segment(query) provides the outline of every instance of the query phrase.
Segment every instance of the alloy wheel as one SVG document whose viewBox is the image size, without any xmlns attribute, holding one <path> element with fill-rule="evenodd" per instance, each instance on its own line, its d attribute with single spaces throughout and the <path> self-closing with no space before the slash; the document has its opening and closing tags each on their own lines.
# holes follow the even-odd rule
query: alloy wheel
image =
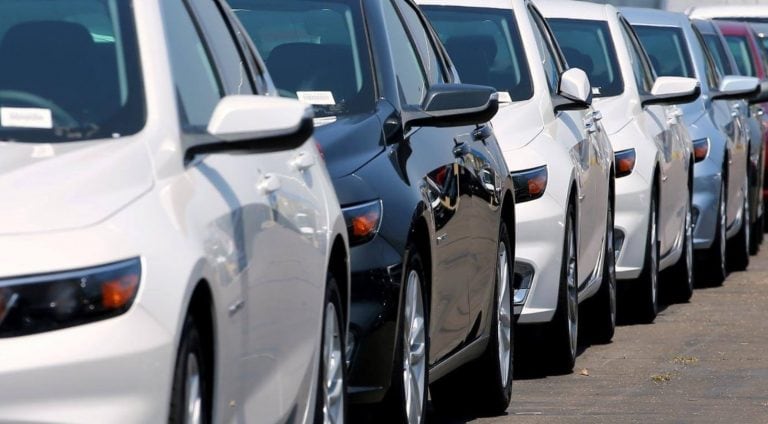
<svg viewBox="0 0 768 424">
<path fill-rule="evenodd" d="M 185 387 L 185 402 L 184 406 L 185 416 L 184 424 L 198 424 L 202 423 L 202 393 L 200 369 L 197 355 L 191 351 L 187 357 L 187 365 Z"/>
<path fill-rule="evenodd" d="M 577 263 L 575 237 L 573 226 L 571 224 L 568 237 L 567 270 L 566 280 L 567 298 L 568 331 L 570 347 L 572 356 L 574 356 L 577 349 L 578 333 L 578 291 L 576 270 L 577 268 Z"/>
<path fill-rule="evenodd" d="M 608 230 L 606 236 L 606 240 L 607 246 L 606 253 L 608 257 L 607 265 L 608 267 L 609 298 L 611 321 L 615 327 L 617 317 L 616 272 L 616 261 L 613 214 L 612 209 L 609 207 L 607 218 L 608 225 L 607 223 Z"/>
<path fill-rule="evenodd" d="M 659 254 L 657 227 L 657 214 L 655 202 L 652 206 L 650 223 L 651 227 L 650 236 L 651 247 L 650 254 L 651 254 L 650 261 L 650 270 L 651 298 L 652 306 L 655 312 L 658 307 L 658 294 L 659 260 L 658 256 Z"/>
<path fill-rule="evenodd" d="M 727 234 L 727 222 L 726 201 L 724 184 L 721 182 L 719 213 L 720 227 L 718 236 L 720 239 L 720 243 L 719 247 L 720 251 L 720 261 L 721 275 L 726 275 L 727 269 L 726 256 Z"/>
<path fill-rule="evenodd" d="M 502 387 L 506 387 L 509 378 L 510 370 L 510 357 L 512 353 L 512 309 L 510 293 L 509 266 L 509 261 L 507 247 L 505 243 L 501 241 L 498 254 L 497 285 L 497 327 L 499 366 L 500 366 Z"/>
<path fill-rule="evenodd" d="M 344 364 L 342 352 L 341 333 L 338 322 L 338 315 L 334 303 L 328 303 L 325 314 L 323 345 L 323 362 L 324 366 L 323 373 L 323 424 L 340 424 L 345 422 L 344 385 L 343 368 Z"/>
<path fill-rule="evenodd" d="M 420 277 L 416 270 L 411 270 L 407 279 L 406 295 L 404 309 L 403 332 L 403 384 L 405 396 L 407 418 L 409 424 L 420 424 L 423 414 L 426 378 L 426 354 L 425 319 Z"/>
<path fill-rule="evenodd" d="M 685 256 L 687 276 L 687 283 L 689 288 L 693 291 L 693 242 L 692 219 L 691 203 L 689 199 L 685 220 Z"/>
</svg>

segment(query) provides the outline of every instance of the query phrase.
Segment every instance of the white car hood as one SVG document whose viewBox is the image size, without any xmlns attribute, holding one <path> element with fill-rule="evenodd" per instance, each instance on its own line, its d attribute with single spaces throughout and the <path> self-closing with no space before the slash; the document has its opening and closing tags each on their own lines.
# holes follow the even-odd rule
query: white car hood
<svg viewBox="0 0 768 424">
<path fill-rule="evenodd" d="M 0 234 L 5 235 L 39 233 L 80 228 L 95 224 L 109 217 L 151 189 L 153 185 L 152 165 L 145 147 L 142 143 L 124 139 L 116 140 L 51 144 L 15 143 L 0 143 Z"/>
<path fill-rule="evenodd" d="M 493 129 L 501 149 L 504 152 L 516 150 L 525 146 L 531 142 L 535 137 L 543 131 L 543 124 L 537 103 L 531 101 L 525 102 L 516 102 L 506 105 L 501 106 L 492 121 Z"/>
</svg>

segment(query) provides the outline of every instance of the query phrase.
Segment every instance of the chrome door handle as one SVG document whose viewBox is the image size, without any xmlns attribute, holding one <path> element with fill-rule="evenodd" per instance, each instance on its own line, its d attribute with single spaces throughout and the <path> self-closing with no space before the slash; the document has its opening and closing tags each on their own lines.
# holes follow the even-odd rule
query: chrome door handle
<svg viewBox="0 0 768 424">
<path fill-rule="evenodd" d="M 597 122 L 603 119 L 603 116 L 601 112 L 599 111 L 594 111 L 592 114 L 592 119 Z"/>
<path fill-rule="evenodd" d="M 589 119 L 585 121 L 585 127 L 588 133 L 591 134 L 598 132 L 598 128 L 594 120 L 595 119 Z"/>
<path fill-rule="evenodd" d="M 662 182 L 666 182 L 668 180 L 668 176 L 666 175 L 662 175 Z"/>
<path fill-rule="evenodd" d="M 273 174 L 267 174 L 258 185 L 257 188 L 266 194 L 271 194 L 280 189 L 281 187 L 281 183 L 279 177 Z"/>
<path fill-rule="evenodd" d="M 293 167 L 300 171 L 303 171 L 308 169 L 315 165 L 315 158 L 310 154 L 308 152 L 302 151 L 295 157 L 291 163 Z"/>
</svg>

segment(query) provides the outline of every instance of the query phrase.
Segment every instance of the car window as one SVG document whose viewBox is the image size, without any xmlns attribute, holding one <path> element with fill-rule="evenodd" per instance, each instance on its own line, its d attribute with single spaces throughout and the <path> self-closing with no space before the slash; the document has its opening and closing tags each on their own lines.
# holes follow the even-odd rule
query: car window
<svg viewBox="0 0 768 424">
<path fill-rule="evenodd" d="M 414 43 L 417 47 L 422 59 L 428 79 L 430 84 L 441 83 L 445 83 L 444 71 L 439 57 L 434 47 L 433 42 L 426 28 L 424 23 L 412 5 L 402 0 L 396 0 L 400 11 L 410 31 Z"/>
<path fill-rule="evenodd" d="M 741 36 L 725 36 L 726 41 L 736 62 L 740 74 L 744 76 L 756 76 L 756 71 L 753 65 L 752 59 L 750 54 L 748 42 L 746 38 Z"/>
<path fill-rule="evenodd" d="M 690 54 L 681 28 L 675 27 L 648 26 L 642 25 L 634 25 L 633 27 L 650 59 L 653 67 L 658 76 L 672 76 L 694 78 L 695 74 L 690 58 Z"/>
<path fill-rule="evenodd" d="M 629 53 L 634 75 L 638 89 L 642 92 L 647 93 L 651 91 L 655 77 L 653 74 L 653 68 L 650 62 L 647 62 L 647 54 L 637 38 L 634 31 L 629 23 L 625 19 L 620 19 L 621 34 L 626 44 Z"/>
<path fill-rule="evenodd" d="M 513 101 L 529 100 L 533 95 L 532 81 L 521 39 L 513 14 L 508 10 L 467 7 L 448 7 L 436 6 L 423 8 L 443 43 L 463 82 L 473 84 L 492 86 L 499 91 L 508 92 Z"/>
<path fill-rule="evenodd" d="M 693 27 L 695 38 L 692 42 L 694 49 L 699 48 L 705 60 L 705 72 L 708 85 L 711 90 L 715 90 L 719 88 L 720 80 L 722 75 L 718 69 L 714 58 L 704 40 L 703 36 L 697 28 Z"/>
<path fill-rule="evenodd" d="M 217 68 L 225 86 L 227 94 L 254 94 L 253 88 L 244 63 L 242 56 L 231 31 L 215 1 L 209 0 L 189 0 L 195 12 L 203 31 L 206 35 L 205 39 L 210 45 L 210 51 L 216 62 Z"/>
<path fill-rule="evenodd" d="M 0 140 L 23 142 L 62 142 L 121 137 L 137 133 L 144 127 L 146 112 L 141 69 L 131 1 L 117 0 L 81 0 L 69 2 L 53 2 L 46 0 L 7 0 L 0 3 L 0 111 Z"/>
<path fill-rule="evenodd" d="M 163 0 L 162 4 L 170 60 L 179 107 L 180 119 L 183 131 L 190 133 L 205 133 L 212 114 L 218 102 L 224 94 L 219 77 L 213 64 L 210 53 L 196 28 L 196 24 L 188 12 L 182 0 Z"/>
<path fill-rule="evenodd" d="M 357 114 L 373 110 L 375 101 L 374 80 L 360 1 L 350 0 L 229 0 L 230 5 L 265 60 L 266 66 L 281 96 L 297 99 L 313 106 L 316 116 L 323 117 Z"/>
<path fill-rule="evenodd" d="M 735 70 L 731 69 L 731 64 L 724 46 L 720 38 L 717 34 L 713 34 L 702 34 L 705 43 L 715 62 L 715 64 L 719 72 L 723 75 L 732 75 L 737 73 Z"/>
<path fill-rule="evenodd" d="M 606 22 L 602 21 L 571 19 L 548 19 L 549 24 L 553 31 L 569 65 L 584 70 L 588 76 L 593 88 L 594 97 L 608 97 L 622 94 L 624 90 L 624 84 L 616 55 L 616 51 Z"/>
<path fill-rule="evenodd" d="M 393 46 L 392 53 L 401 99 L 408 105 L 420 105 L 426 94 L 428 86 L 426 75 L 415 48 L 411 41 L 397 12 L 390 1 L 384 1 L 384 13 L 391 44 Z"/>
<path fill-rule="evenodd" d="M 542 18 L 532 8 L 528 8 L 529 18 L 531 19 L 535 37 L 540 51 L 544 68 L 547 78 L 549 88 L 551 93 L 556 93 L 558 88 L 560 76 L 563 66 L 558 63 L 558 58 L 554 46 L 550 43 L 548 31 Z"/>
</svg>

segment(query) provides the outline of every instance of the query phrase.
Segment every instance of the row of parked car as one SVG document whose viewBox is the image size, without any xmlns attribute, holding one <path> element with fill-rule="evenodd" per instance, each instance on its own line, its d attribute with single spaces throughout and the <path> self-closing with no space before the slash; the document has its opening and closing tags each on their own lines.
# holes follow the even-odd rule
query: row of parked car
<svg viewBox="0 0 768 424">
<path fill-rule="evenodd" d="M 468 405 L 485 414 L 502 414 L 511 402 L 514 349 L 536 353 L 556 371 L 574 368 L 580 331 L 599 344 L 612 341 L 618 313 L 650 323 L 656 317 L 662 288 L 682 302 L 691 298 L 695 279 L 719 285 L 731 269 L 745 269 L 762 241 L 767 127 L 762 106 L 768 99 L 766 48 L 747 24 L 690 19 L 686 15 L 567 1 L 495 0 L 71 0 L 13 0 L 0 3 L 0 187 L 4 200 L 0 219 L 0 421 L 22 422 L 178 422 L 349 423 L 349 404 L 362 404 L 385 422 L 424 423 L 428 396 L 438 410 Z M 696 9 L 693 16 L 717 18 L 717 11 Z"/>
</svg>

